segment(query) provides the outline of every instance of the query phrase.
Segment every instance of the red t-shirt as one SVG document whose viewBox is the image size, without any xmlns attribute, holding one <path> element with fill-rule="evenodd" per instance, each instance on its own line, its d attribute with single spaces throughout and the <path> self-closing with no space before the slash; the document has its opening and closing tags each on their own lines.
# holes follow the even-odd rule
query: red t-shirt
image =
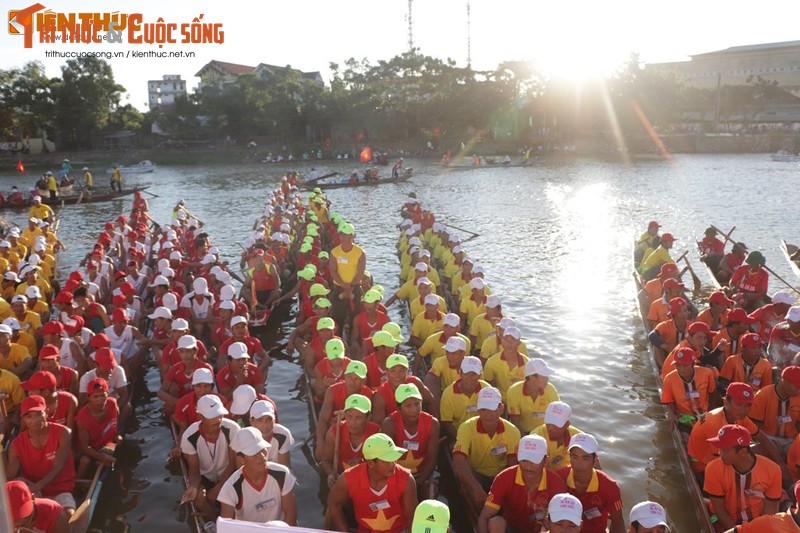
<svg viewBox="0 0 800 533">
<path fill-rule="evenodd" d="M 255 358 L 255 354 L 263 350 L 263 346 L 258 338 L 251 336 L 246 336 L 242 341 L 247 347 L 247 352 L 250 357 L 251 361 Z M 229 346 L 234 342 L 233 337 L 229 337 L 219 346 L 219 353 L 227 357 L 227 351 Z"/>
<path fill-rule="evenodd" d="M 47 418 L 48 422 L 54 423 L 66 426 L 67 424 L 67 419 L 71 405 L 73 405 L 74 396 L 70 393 L 62 390 L 57 390 L 57 404 L 55 412 L 51 415 L 49 413 Z"/>
<path fill-rule="evenodd" d="M 375 391 L 375 395 L 379 394 L 384 398 L 386 406 L 385 411 L 385 416 L 388 416 L 392 413 L 397 410 L 397 404 L 395 396 L 395 389 L 393 389 L 388 381 L 384 381 Z M 422 390 L 424 386 L 419 378 L 415 376 L 407 376 L 405 383 L 408 384 L 415 384 L 419 390 Z"/>
<path fill-rule="evenodd" d="M 53 469 L 62 434 L 66 428 L 58 424 L 48 424 L 48 435 L 44 446 L 40 450 L 32 445 L 28 431 L 22 431 L 12 442 L 12 447 L 19 458 L 21 466 L 20 475 L 35 483 L 40 480 Z M 42 488 L 42 493 L 45 497 L 57 495 L 64 492 L 71 492 L 74 488 L 76 477 L 74 462 L 70 456 L 64 465 L 60 473 L 46 486 Z"/>
<path fill-rule="evenodd" d="M 369 421 L 359 442 L 355 445 L 351 442 L 350 435 L 346 425 L 346 421 L 341 420 L 339 430 L 339 460 L 338 471 L 341 472 L 362 462 L 363 460 L 363 444 L 368 437 L 381 431 L 381 428 L 376 423 Z M 335 436 L 335 423 L 327 430 Z"/>
<path fill-rule="evenodd" d="M 355 322 L 358 327 L 358 331 L 362 342 L 368 338 L 372 337 L 373 333 L 380 331 L 385 324 L 389 322 L 389 317 L 385 314 L 380 312 L 376 313 L 376 319 L 375 323 L 371 324 L 368 321 L 366 312 L 363 312 L 355 316 Z"/>
<path fill-rule="evenodd" d="M 88 405 L 85 405 L 81 408 L 76 416 L 76 423 L 86 429 L 89 435 L 89 446 L 95 450 L 99 450 L 108 444 L 115 443 L 117 436 L 117 426 L 119 411 L 117 404 L 116 399 L 112 397 L 108 397 L 106 401 L 104 416 L 100 419 L 98 419 L 90 413 Z"/>
<path fill-rule="evenodd" d="M 334 411 L 338 411 L 343 409 L 348 396 L 345 382 L 341 381 L 333 384 L 330 388 L 332 396 Z M 374 391 L 365 385 L 362 385 L 361 389 L 357 393 L 365 396 L 371 399 Z"/>
<path fill-rule="evenodd" d="M 364 362 L 367 367 L 367 385 L 374 390 L 378 388 L 387 378 L 387 370 L 379 365 L 376 353 L 372 351 L 364 360 Z"/>
<path fill-rule="evenodd" d="M 60 384 L 58 388 L 62 390 L 68 391 L 73 386 L 71 385 L 79 380 L 78 373 L 75 369 L 62 365 L 59 366 L 60 372 Z"/>
<path fill-rule="evenodd" d="M 198 359 L 195 363 L 195 368 L 187 375 L 185 365 L 183 361 L 180 361 L 169 368 L 164 379 L 176 384 L 178 387 L 177 397 L 179 398 L 192 391 L 192 379 L 194 371 L 200 368 L 207 368 L 213 372 L 211 365 L 204 361 Z"/>
<path fill-rule="evenodd" d="M 217 375 L 216 380 L 217 386 L 220 391 L 236 388 L 236 381 L 231 369 L 230 365 L 226 365 Z M 255 365 L 251 363 L 247 363 L 247 377 L 244 383 L 252 386 L 257 389 L 264 385 L 264 378 L 259 368 Z"/>
<path fill-rule="evenodd" d="M 403 496 L 407 485 L 412 476 L 409 470 L 401 466 L 397 466 L 393 475 L 389 477 L 384 491 L 380 495 L 376 495 L 370 490 L 365 489 L 369 484 L 366 464 L 362 463 L 346 470 L 344 474 L 346 479 L 349 492 L 352 500 L 359 531 L 374 531 L 370 524 L 377 519 L 382 518 L 390 523 L 381 533 L 399 533 L 409 527 L 409 522 L 412 517 L 406 517 L 403 506 Z M 376 504 L 380 502 L 386 503 L 379 508 Z"/>
<path fill-rule="evenodd" d="M 576 493 L 572 476 L 572 466 L 559 469 L 556 473 L 566 482 L 568 492 L 580 500 L 583 507 L 583 521 L 581 533 L 606 533 L 610 514 L 617 511 L 621 511 L 623 506 L 619 487 L 616 481 L 603 471 L 595 470 L 587 491 L 581 495 Z"/>
<path fill-rule="evenodd" d="M 495 510 L 502 511 L 502 515 L 510 526 L 519 531 L 538 533 L 542 530 L 544 517 L 546 516 L 549 502 L 554 495 L 568 492 L 563 478 L 547 468 L 543 472 L 540 484 L 534 492 L 529 494 L 523 480 L 519 466 L 515 465 L 505 469 L 496 476 L 493 482 L 485 504 Z"/>
<path fill-rule="evenodd" d="M 741 291 L 745 293 L 759 293 L 767 291 L 769 278 L 767 271 L 760 267 L 755 273 L 751 272 L 749 265 L 742 265 L 735 270 L 731 278 L 731 285 L 736 287 Z"/>
<path fill-rule="evenodd" d="M 177 351 L 177 341 L 172 341 L 163 348 L 162 353 L 162 364 L 165 366 L 170 367 L 180 362 L 181 361 L 180 356 Z M 197 358 L 203 361 L 206 361 L 208 352 L 203 342 L 199 339 L 197 339 Z"/>
<path fill-rule="evenodd" d="M 56 501 L 45 498 L 36 498 L 34 503 L 35 509 L 35 514 L 36 518 L 32 528 L 38 531 L 42 531 L 45 533 L 55 533 L 58 520 L 65 509 Z"/>
<path fill-rule="evenodd" d="M 395 411 L 389 415 L 392 419 L 395 425 L 395 432 L 394 441 L 397 446 L 407 449 L 407 451 L 396 463 L 407 468 L 413 473 L 416 473 L 424 460 L 426 456 L 431 435 L 433 416 L 424 411 L 420 412 L 416 434 L 412 437 L 405 432 L 405 426 L 402 415 L 399 411 Z"/>
</svg>

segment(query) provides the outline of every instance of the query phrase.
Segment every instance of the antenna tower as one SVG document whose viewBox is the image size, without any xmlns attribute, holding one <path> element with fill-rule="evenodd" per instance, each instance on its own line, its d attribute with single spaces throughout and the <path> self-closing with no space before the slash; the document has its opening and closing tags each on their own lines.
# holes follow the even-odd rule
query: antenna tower
<svg viewBox="0 0 800 533">
<path fill-rule="evenodd" d="M 413 0 L 408 0 L 408 11 L 407 15 L 408 29 L 408 46 L 409 52 L 413 52 L 414 47 L 413 34 L 412 6 Z"/>
<path fill-rule="evenodd" d="M 470 4 L 469 0 L 467 0 L 466 4 L 467 24 L 467 65 L 471 67 L 471 29 L 470 22 L 471 24 L 470 17 Z"/>
</svg>

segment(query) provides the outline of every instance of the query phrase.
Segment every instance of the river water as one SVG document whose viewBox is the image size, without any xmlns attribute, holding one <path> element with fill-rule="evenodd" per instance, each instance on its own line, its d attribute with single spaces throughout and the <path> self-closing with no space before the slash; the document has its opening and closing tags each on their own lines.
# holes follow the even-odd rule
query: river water
<svg viewBox="0 0 800 533">
<path fill-rule="evenodd" d="M 398 261 L 394 253 L 399 206 L 411 191 L 443 222 L 480 234 L 464 244 L 468 254 L 485 267 L 492 290 L 502 297 L 504 312 L 516 319 L 530 348 L 557 369 L 558 375 L 551 379 L 564 400 L 573 406 L 573 424 L 599 438 L 604 469 L 621 483 L 626 517 L 631 506 L 647 497 L 663 503 L 678 532 L 698 530 L 670 434 L 667 430 L 635 305 L 630 259 L 632 237 L 644 230 L 647 220 L 656 219 L 677 238 L 674 257 L 686 250 L 704 284 L 710 279 L 699 263 L 694 241 L 711 222 L 726 231 L 736 225 L 735 238 L 764 253 L 768 265 L 791 284 L 797 283 L 779 250 L 779 238 L 800 240 L 794 232 L 799 165 L 773 162 L 765 155 L 679 155 L 672 161 L 640 161 L 627 164 L 578 158 L 540 163 L 535 167 L 448 171 L 423 160 L 406 162 L 417 169 L 409 182 L 372 188 L 334 190 L 328 193 L 335 209 L 357 225 L 357 242 L 368 252 L 368 269 L 390 292 L 397 288 Z M 157 370 L 150 369 L 136 387 L 134 402 L 138 422 L 122 446 L 117 472 L 108 479 L 93 526 L 101 531 L 188 531 L 178 519 L 177 505 L 183 486 L 179 471 L 165 462 L 172 440 L 154 393 L 159 385 Z M 165 167 L 152 174 L 125 177 L 125 185 L 152 184 L 151 213 L 156 220 L 167 221 L 172 208 L 181 197 L 202 221 L 225 258 L 235 261 L 240 243 L 261 211 L 262 201 L 288 167 L 231 165 L 223 167 Z M 280 421 L 291 429 L 298 443 L 308 435 L 309 423 L 300 366 L 283 348 L 292 324 L 285 323 L 262 338 L 274 358 L 266 391 L 278 402 Z M 73 267 L 92 244 L 103 223 L 130 209 L 130 200 L 65 208 L 59 234 L 70 249 L 59 258 L 62 273 Z M 320 479 L 298 448 L 291 458 L 300 482 L 298 493 L 301 526 L 321 527 L 323 507 L 319 499 Z M 389 312 L 408 332 L 409 320 L 396 304 Z M 18 176 L 0 177 L 2 191 L 21 184 Z M 318 165 L 321 172 L 350 170 L 342 164 Z M 771 292 L 783 287 L 774 277 L 770 282 Z M 8 217 L 21 223 L 21 215 L 7 212 Z M 105 175 L 95 181 L 105 185 Z"/>
</svg>

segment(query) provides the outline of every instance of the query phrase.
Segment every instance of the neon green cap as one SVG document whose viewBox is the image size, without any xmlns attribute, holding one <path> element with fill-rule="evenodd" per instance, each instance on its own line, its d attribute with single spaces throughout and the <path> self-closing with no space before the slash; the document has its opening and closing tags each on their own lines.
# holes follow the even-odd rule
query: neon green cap
<svg viewBox="0 0 800 533">
<path fill-rule="evenodd" d="M 306 235 L 303 239 L 303 244 L 313 244 L 314 240 L 312 236 Z"/>
<path fill-rule="evenodd" d="M 364 270 L 363 275 L 364 278 L 368 278 L 371 279 L 372 277 L 371 273 L 367 270 Z"/>
<path fill-rule="evenodd" d="M 382 295 L 378 291 L 372 290 L 368 290 L 363 297 L 363 301 L 366 303 L 374 303 L 382 301 Z"/>
<path fill-rule="evenodd" d="M 318 222 L 318 218 L 314 213 L 310 213 L 308 217 L 309 220 L 313 222 Z"/>
<path fill-rule="evenodd" d="M 374 348 L 381 347 L 396 347 L 399 343 L 389 332 L 385 331 L 377 331 L 372 336 L 372 343 Z"/>
<path fill-rule="evenodd" d="M 354 374 L 363 379 L 366 379 L 367 375 L 367 369 L 366 365 L 362 361 L 352 360 L 348 365 L 345 370 L 345 374 Z"/>
<path fill-rule="evenodd" d="M 447 533 L 450 521 L 450 510 L 445 504 L 437 500 L 428 499 L 419 503 L 415 511 L 411 528 L 411 533 Z"/>
<path fill-rule="evenodd" d="M 317 187 L 313 189 L 313 193 L 319 194 L 323 193 L 322 192 L 321 188 Z"/>
<path fill-rule="evenodd" d="M 416 385 L 412 383 L 413 384 L 400 384 L 395 391 L 395 398 L 398 404 L 402 404 L 403 401 L 409 398 L 415 398 L 421 401 L 422 400 L 422 396 L 419 390 Z"/>
<path fill-rule="evenodd" d="M 393 354 L 388 357 L 386 362 L 386 366 L 387 370 L 396 366 L 401 365 L 409 369 L 409 362 L 406 356 L 399 354 Z"/>
<path fill-rule="evenodd" d="M 390 333 L 398 343 L 402 343 L 406 341 L 403 337 L 401 329 L 399 325 L 393 322 L 388 322 L 382 327 L 382 331 L 386 331 Z"/>
<path fill-rule="evenodd" d="M 372 285 L 371 290 L 373 290 L 377 291 L 381 294 L 382 298 L 385 294 L 385 289 L 382 285 L 378 284 Z"/>
<path fill-rule="evenodd" d="M 397 447 L 388 435 L 381 433 L 377 433 L 367 438 L 363 446 L 363 455 L 366 460 L 372 460 L 377 459 L 388 462 L 395 462 L 408 451 L 403 448 Z"/>
<path fill-rule="evenodd" d="M 330 308 L 332 304 L 331 303 L 329 299 L 323 297 L 323 298 L 318 299 L 314 304 L 314 306 L 321 308 Z"/>
<path fill-rule="evenodd" d="M 340 225 L 339 224 L 338 231 L 339 233 L 345 235 L 354 235 L 355 231 L 355 229 L 353 225 L 349 223 L 344 223 Z"/>
<path fill-rule="evenodd" d="M 318 258 L 321 259 L 329 259 L 329 253 L 325 251 L 321 251 L 318 255 Z"/>
<path fill-rule="evenodd" d="M 372 407 L 371 400 L 365 396 L 360 394 L 352 394 L 346 398 L 344 410 L 355 409 L 365 414 L 370 412 Z"/>
<path fill-rule="evenodd" d="M 312 245 L 308 243 L 305 243 L 301 245 L 300 250 L 301 253 L 307 253 L 311 251 L 312 247 Z"/>
<path fill-rule="evenodd" d="M 324 199 L 320 197 L 316 197 L 313 201 L 315 203 L 320 204 L 324 204 L 325 202 L 325 200 Z"/>
<path fill-rule="evenodd" d="M 325 349 L 326 355 L 328 359 L 335 359 L 344 358 L 345 348 L 344 344 L 342 340 L 337 338 L 332 338 L 326 342 Z"/>
<path fill-rule="evenodd" d="M 317 330 L 328 329 L 335 329 L 335 323 L 333 319 L 329 317 L 321 317 L 317 323 Z"/>
<path fill-rule="evenodd" d="M 310 286 L 309 295 L 312 297 L 323 296 L 327 296 L 331 291 L 321 284 L 317 283 Z"/>
<path fill-rule="evenodd" d="M 307 281 L 312 281 L 315 277 L 315 272 L 307 268 L 305 268 L 297 272 L 297 277 Z"/>
<path fill-rule="evenodd" d="M 307 235 L 313 237 L 318 237 L 319 235 L 318 230 L 316 227 L 312 226 L 307 228 Z"/>
</svg>

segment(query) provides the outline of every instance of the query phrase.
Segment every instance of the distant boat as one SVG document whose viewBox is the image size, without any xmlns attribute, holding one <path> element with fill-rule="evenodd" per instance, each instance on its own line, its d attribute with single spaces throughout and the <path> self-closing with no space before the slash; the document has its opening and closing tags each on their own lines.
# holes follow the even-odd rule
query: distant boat
<svg viewBox="0 0 800 533">
<path fill-rule="evenodd" d="M 106 192 L 93 191 L 91 194 L 87 193 L 75 194 L 59 197 L 52 199 L 46 196 L 41 197 L 42 203 L 53 206 L 57 206 L 63 204 L 68 205 L 72 205 L 80 203 L 96 203 L 109 201 L 128 196 L 137 192 L 147 190 L 150 186 L 143 186 L 141 187 L 129 188 L 118 191 L 113 190 Z M 31 198 L 26 198 L 20 201 L 7 200 L 1 207 L 12 209 L 24 209 L 30 207 L 31 203 Z"/>
<path fill-rule="evenodd" d="M 385 177 L 381 177 L 377 174 L 377 170 L 371 169 L 375 172 L 370 180 L 364 180 L 363 177 L 358 177 L 356 181 L 350 181 L 352 178 L 334 178 L 335 180 L 322 181 L 328 179 L 330 175 L 308 180 L 300 186 L 306 190 L 311 190 L 317 187 L 328 190 L 332 189 L 375 186 L 390 183 L 401 183 L 409 180 L 413 174 L 413 168 L 404 168 L 401 173 L 397 178 Z"/>
<path fill-rule="evenodd" d="M 154 172 L 157 165 L 148 160 L 144 160 L 135 165 L 127 166 L 120 166 L 119 169 L 122 174 L 137 174 Z M 108 174 L 113 174 L 113 167 L 106 170 Z"/>
<path fill-rule="evenodd" d="M 785 150 L 781 150 L 776 153 L 770 156 L 772 161 L 781 162 L 800 162 L 800 154 L 794 154 L 789 152 Z"/>
</svg>

